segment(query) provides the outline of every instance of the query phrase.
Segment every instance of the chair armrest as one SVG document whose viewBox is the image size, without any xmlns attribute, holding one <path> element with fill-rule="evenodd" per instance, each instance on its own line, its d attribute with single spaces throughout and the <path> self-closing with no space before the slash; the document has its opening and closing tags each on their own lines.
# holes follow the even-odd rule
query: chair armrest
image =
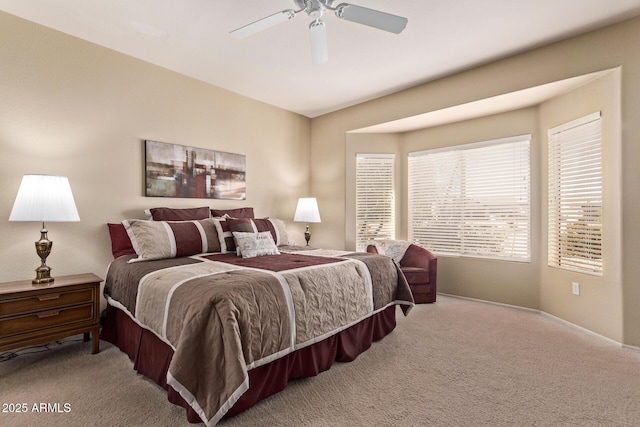
<svg viewBox="0 0 640 427">
<path fill-rule="evenodd" d="M 428 271 L 429 277 L 429 282 L 436 290 L 437 282 L 437 257 L 430 251 L 414 244 L 411 244 L 405 253 L 403 258 L 400 263 L 401 266 L 414 267 L 422 268 Z"/>
<path fill-rule="evenodd" d="M 401 266 L 416 267 L 425 269 L 429 269 L 432 260 L 437 260 L 436 256 L 428 250 L 412 243 L 407 249 L 400 263 Z"/>
<path fill-rule="evenodd" d="M 421 268 L 426 270 L 429 275 L 429 284 L 431 285 L 435 296 L 435 290 L 437 286 L 437 258 L 431 251 L 414 244 L 410 244 L 405 253 L 405 254 L 400 262 L 400 266 Z M 366 251 L 370 253 L 378 253 L 377 249 L 375 245 L 368 245 Z"/>
</svg>

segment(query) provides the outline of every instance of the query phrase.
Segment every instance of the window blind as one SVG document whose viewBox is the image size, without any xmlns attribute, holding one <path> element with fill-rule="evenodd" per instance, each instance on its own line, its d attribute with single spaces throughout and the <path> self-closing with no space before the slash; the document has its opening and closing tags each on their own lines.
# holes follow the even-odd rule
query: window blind
<svg viewBox="0 0 640 427">
<path fill-rule="evenodd" d="M 602 274 L 602 154 L 600 113 L 599 112 L 548 131 L 549 143 L 548 152 L 548 266 L 595 274 Z"/>
<path fill-rule="evenodd" d="M 356 250 L 365 250 L 367 243 L 375 239 L 395 239 L 395 210 L 394 187 L 394 170 L 395 154 L 357 154 L 356 159 Z"/>
<path fill-rule="evenodd" d="M 530 135 L 515 137 L 442 149 L 409 153 L 409 234 L 412 241 L 440 255 L 481 257 L 523 261 L 530 261 L 530 194 L 529 147 Z"/>
</svg>

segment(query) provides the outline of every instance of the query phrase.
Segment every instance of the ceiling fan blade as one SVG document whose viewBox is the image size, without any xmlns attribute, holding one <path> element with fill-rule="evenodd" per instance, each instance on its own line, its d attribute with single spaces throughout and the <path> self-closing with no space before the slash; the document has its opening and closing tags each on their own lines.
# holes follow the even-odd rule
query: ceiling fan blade
<svg viewBox="0 0 640 427">
<path fill-rule="evenodd" d="M 335 9 L 336 16 L 340 18 L 397 34 L 403 31 L 407 24 L 408 20 L 406 18 L 367 8 L 346 3 L 340 3 Z"/>
<path fill-rule="evenodd" d="M 315 20 L 309 25 L 312 59 L 313 64 L 320 64 L 326 62 L 328 59 L 328 53 L 325 22 L 319 20 Z"/>
<path fill-rule="evenodd" d="M 247 37 L 272 27 L 278 24 L 293 18 L 296 14 L 295 10 L 289 9 L 274 14 L 239 28 L 230 32 L 232 36 L 239 39 Z"/>
</svg>

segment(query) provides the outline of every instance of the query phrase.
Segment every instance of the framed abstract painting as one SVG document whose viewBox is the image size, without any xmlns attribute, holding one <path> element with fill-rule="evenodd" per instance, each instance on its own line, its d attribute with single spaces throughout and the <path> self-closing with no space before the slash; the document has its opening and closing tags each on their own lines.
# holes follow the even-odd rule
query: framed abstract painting
<svg viewBox="0 0 640 427">
<path fill-rule="evenodd" d="M 246 156 L 244 155 L 192 147 L 149 140 L 145 140 L 145 196 L 152 197 L 193 198 L 246 200 Z"/>
</svg>

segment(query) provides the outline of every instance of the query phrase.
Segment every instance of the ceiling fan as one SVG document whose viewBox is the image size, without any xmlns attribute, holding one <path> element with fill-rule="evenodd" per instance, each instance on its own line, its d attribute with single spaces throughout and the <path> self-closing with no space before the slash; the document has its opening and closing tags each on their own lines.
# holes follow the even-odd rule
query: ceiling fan
<svg viewBox="0 0 640 427">
<path fill-rule="evenodd" d="M 329 10 L 334 12 L 338 18 L 358 23 L 397 34 L 403 31 L 407 23 L 407 18 L 394 15 L 368 8 L 347 3 L 342 3 L 334 7 L 333 4 L 335 0 L 293 0 L 299 10 L 288 9 L 266 17 L 232 31 L 229 33 L 236 38 L 244 38 L 293 18 L 299 13 L 304 11 L 314 20 L 309 24 L 312 59 L 313 63 L 318 64 L 328 61 L 328 54 L 325 23 L 320 19 L 325 11 Z"/>
</svg>

